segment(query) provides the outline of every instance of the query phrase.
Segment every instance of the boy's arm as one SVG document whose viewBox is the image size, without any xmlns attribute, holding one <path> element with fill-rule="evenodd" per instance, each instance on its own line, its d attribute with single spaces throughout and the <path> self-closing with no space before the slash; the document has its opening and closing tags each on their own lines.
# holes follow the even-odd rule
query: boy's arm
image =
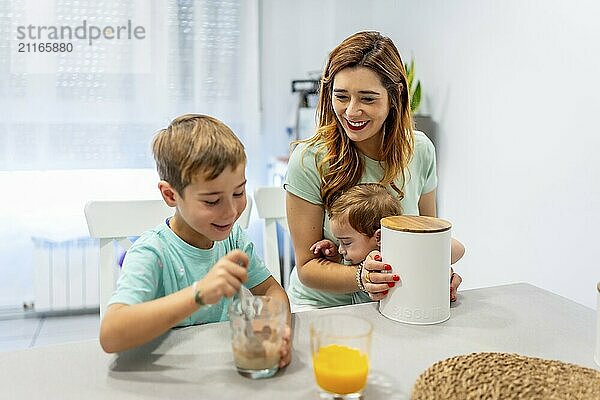
<svg viewBox="0 0 600 400">
<path fill-rule="evenodd" d="M 287 321 L 291 327 L 291 314 L 289 300 L 287 294 L 278 282 L 271 276 L 260 284 L 252 288 L 251 291 L 254 295 L 264 295 L 276 298 L 282 301 L 286 307 L 288 316 Z"/>
<path fill-rule="evenodd" d="M 100 329 L 100 343 L 103 349 L 109 353 L 123 351 L 148 342 L 167 331 L 200 307 L 195 300 L 196 292 L 200 293 L 199 298 L 203 304 L 214 304 L 220 301 L 223 296 L 231 297 L 238 291 L 240 286 L 247 278 L 247 271 L 243 265 L 247 265 L 248 259 L 244 253 L 238 250 L 234 250 L 219 260 L 204 277 L 196 282 L 196 287 L 192 286 L 160 298 L 132 305 L 122 304 L 113 304 L 109 306 L 103 318 Z"/>
<path fill-rule="evenodd" d="M 122 304 L 113 304 L 108 307 L 102 321 L 100 328 L 100 344 L 107 353 L 117 352 L 129 349 L 148 342 L 162 334 L 170 329 L 186 317 L 196 311 L 200 307 L 194 300 L 194 290 L 191 286 L 177 292 L 161 298 L 142 303 L 132 305 Z"/>
</svg>

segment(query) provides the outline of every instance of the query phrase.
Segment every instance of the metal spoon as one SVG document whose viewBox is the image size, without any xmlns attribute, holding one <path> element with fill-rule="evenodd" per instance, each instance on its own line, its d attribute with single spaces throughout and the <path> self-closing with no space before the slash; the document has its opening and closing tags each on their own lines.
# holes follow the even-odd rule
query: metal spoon
<svg viewBox="0 0 600 400">
<path fill-rule="evenodd" d="M 240 304 L 242 313 L 246 321 L 252 321 L 256 314 L 256 312 L 253 306 L 254 298 L 252 294 L 249 289 L 248 289 L 243 285 L 241 285 L 239 291 Z"/>
<path fill-rule="evenodd" d="M 255 316 L 260 313 L 260 309 L 255 308 L 255 304 L 262 308 L 262 303 L 259 298 L 255 298 L 252 294 L 246 287 L 242 285 L 239 291 L 240 305 L 245 324 L 244 329 L 244 333 L 248 341 L 245 349 L 255 357 L 265 357 L 266 352 L 261 339 L 256 336 L 254 332 L 252 323 Z"/>
</svg>

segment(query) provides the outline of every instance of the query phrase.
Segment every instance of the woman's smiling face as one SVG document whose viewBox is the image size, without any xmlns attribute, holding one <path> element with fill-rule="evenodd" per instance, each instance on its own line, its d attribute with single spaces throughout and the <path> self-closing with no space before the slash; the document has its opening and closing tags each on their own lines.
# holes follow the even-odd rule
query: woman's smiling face
<svg viewBox="0 0 600 400">
<path fill-rule="evenodd" d="M 368 148 L 379 148 L 381 142 L 383 125 L 389 113 L 389 103 L 388 94 L 377 73 L 366 67 L 344 68 L 335 75 L 333 84 L 332 101 L 335 113 L 348 138 L 353 141 L 362 152 L 370 156 Z"/>
</svg>

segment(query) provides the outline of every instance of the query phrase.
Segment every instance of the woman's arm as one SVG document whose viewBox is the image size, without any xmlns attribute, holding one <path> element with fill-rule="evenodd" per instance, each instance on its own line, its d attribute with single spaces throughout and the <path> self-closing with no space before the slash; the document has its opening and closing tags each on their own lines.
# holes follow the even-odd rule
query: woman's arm
<svg viewBox="0 0 600 400">
<path fill-rule="evenodd" d="M 451 249 L 451 264 L 453 264 L 457 262 L 457 261 L 461 259 L 465 252 L 465 248 L 463 244 L 461 242 L 454 238 L 452 238 Z"/>
<path fill-rule="evenodd" d="M 435 189 L 430 192 L 421 195 L 418 203 L 419 215 L 424 216 L 437 217 L 436 202 L 436 191 Z"/>
<path fill-rule="evenodd" d="M 359 290 L 355 278 L 356 269 L 352 266 L 348 266 L 332 262 L 322 258 L 318 258 L 310 249 L 312 245 L 323 238 L 323 220 L 325 216 L 323 206 L 312 204 L 288 192 L 286 196 L 286 205 L 287 219 L 295 254 L 296 266 L 300 280 L 306 286 L 335 293 L 350 293 Z"/>
<path fill-rule="evenodd" d="M 423 215 L 436 217 L 436 196 L 435 198 L 436 191 L 434 190 L 421 196 L 418 204 L 420 215 Z M 465 250 L 464 245 L 456 239 L 452 238 L 451 247 L 451 264 L 453 264 L 463 257 Z M 450 293 L 451 301 L 456 301 L 456 293 L 458 288 L 462 282 L 461 276 L 452 272 L 450 288 Z"/>
<path fill-rule="evenodd" d="M 437 213 L 436 210 L 436 190 L 434 190 L 421 196 L 418 204 L 419 210 L 420 215 L 427 216 L 436 217 Z M 451 264 L 455 263 L 462 258 L 465 252 L 465 248 L 463 244 L 456 239 L 452 238 L 451 247 Z"/>
</svg>

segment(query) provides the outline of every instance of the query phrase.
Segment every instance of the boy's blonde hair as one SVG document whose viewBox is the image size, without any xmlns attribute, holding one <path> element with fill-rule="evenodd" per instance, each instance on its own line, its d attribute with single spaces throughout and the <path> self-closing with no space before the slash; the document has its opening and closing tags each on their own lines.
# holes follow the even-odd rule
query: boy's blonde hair
<svg viewBox="0 0 600 400">
<path fill-rule="evenodd" d="M 158 172 L 160 179 L 166 181 L 183 197 L 184 188 L 189 185 L 197 174 L 202 173 L 206 180 L 212 180 L 218 177 L 228 165 L 234 170 L 240 163 L 246 163 L 246 156 L 243 145 L 230 128 L 215 118 L 209 116 L 197 114 L 185 114 L 174 119 L 167 128 L 160 130 L 155 136 L 152 142 L 152 148 Z"/>
<path fill-rule="evenodd" d="M 363 183 L 352 187 L 341 194 L 334 200 L 329 210 L 329 219 L 338 221 L 347 215 L 347 221 L 354 230 L 371 238 L 381 226 L 380 222 L 382 218 L 401 214 L 401 207 L 398 199 L 391 194 L 385 187 L 377 183 Z"/>
</svg>

